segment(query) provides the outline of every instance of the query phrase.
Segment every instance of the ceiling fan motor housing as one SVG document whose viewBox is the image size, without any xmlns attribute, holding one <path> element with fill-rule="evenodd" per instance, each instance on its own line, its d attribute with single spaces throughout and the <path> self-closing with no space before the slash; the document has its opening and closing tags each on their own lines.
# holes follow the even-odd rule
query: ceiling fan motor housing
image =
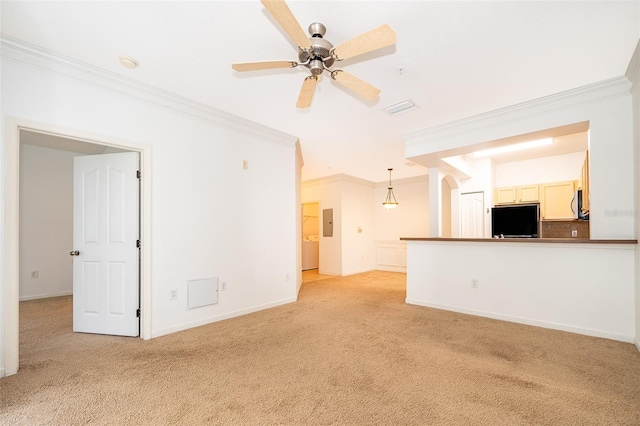
<svg viewBox="0 0 640 426">
<path fill-rule="evenodd" d="M 311 60 L 307 66 L 311 71 L 313 75 L 321 74 L 324 68 L 329 68 L 334 64 L 335 60 L 330 54 L 331 49 L 333 49 L 333 45 L 329 42 L 322 38 L 326 31 L 326 29 L 324 25 L 320 23 L 313 23 L 309 26 L 308 30 L 311 35 L 309 39 L 311 44 L 311 48 L 306 50 L 301 50 L 298 57 L 300 63 L 305 63 L 310 60 Z"/>
</svg>

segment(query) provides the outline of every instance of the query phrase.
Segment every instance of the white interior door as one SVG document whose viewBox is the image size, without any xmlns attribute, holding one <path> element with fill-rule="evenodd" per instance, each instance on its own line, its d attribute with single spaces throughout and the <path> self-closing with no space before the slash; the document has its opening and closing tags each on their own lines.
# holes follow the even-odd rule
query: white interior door
<svg viewBox="0 0 640 426">
<path fill-rule="evenodd" d="M 484 192 L 477 192 L 475 193 L 467 193 L 461 195 L 461 210 L 462 238 L 484 238 Z"/>
<path fill-rule="evenodd" d="M 139 249 L 136 244 L 139 237 L 139 180 L 136 175 L 139 168 L 139 154 L 135 152 L 74 157 L 74 198 L 73 249 L 70 253 L 73 257 L 73 331 L 80 332 L 132 336 L 139 336 Z"/>
</svg>

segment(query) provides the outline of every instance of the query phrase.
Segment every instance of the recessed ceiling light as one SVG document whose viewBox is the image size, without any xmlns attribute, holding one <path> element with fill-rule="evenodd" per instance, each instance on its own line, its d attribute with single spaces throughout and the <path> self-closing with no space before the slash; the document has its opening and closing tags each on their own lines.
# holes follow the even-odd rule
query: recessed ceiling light
<svg viewBox="0 0 640 426">
<path fill-rule="evenodd" d="M 401 102 L 385 107 L 384 111 L 392 115 L 394 115 L 411 110 L 419 108 L 412 100 L 408 99 Z"/>
<path fill-rule="evenodd" d="M 123 56 L 119 56 L 120 63 L 125 67 L 130 69 L 134 69 L 139 65 L 138 61 L 133 58 L 128 56 L 122 55 Z"/>
</svg>

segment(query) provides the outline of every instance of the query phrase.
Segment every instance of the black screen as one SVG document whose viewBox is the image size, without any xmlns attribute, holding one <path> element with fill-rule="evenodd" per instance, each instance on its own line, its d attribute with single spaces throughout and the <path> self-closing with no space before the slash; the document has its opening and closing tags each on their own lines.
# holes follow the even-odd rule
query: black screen
<svg viewBox="0 0 640 426">
<path fill-rule="evenodd" d="M 529 238 L 538 238 L 539 207 L 538 203 L 529 205 L 505 206 L 492 208 L 492 236 L 497 237 L 514 238 L 518 237 Z"/>
</svg>

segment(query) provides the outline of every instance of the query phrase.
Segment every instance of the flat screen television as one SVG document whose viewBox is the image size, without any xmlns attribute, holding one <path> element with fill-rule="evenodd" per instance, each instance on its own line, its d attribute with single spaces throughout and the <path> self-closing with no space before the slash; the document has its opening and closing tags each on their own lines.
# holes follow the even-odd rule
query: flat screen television
<svg viewBox="0 0 640 426">
<path fill-rule="evenodd" d="M 500 206 L 492 208 L 492 234 L 494 238 L 538 238 L 539 232 L 539 204 L 528 204 L 526 205 Z"/>
</svg>

